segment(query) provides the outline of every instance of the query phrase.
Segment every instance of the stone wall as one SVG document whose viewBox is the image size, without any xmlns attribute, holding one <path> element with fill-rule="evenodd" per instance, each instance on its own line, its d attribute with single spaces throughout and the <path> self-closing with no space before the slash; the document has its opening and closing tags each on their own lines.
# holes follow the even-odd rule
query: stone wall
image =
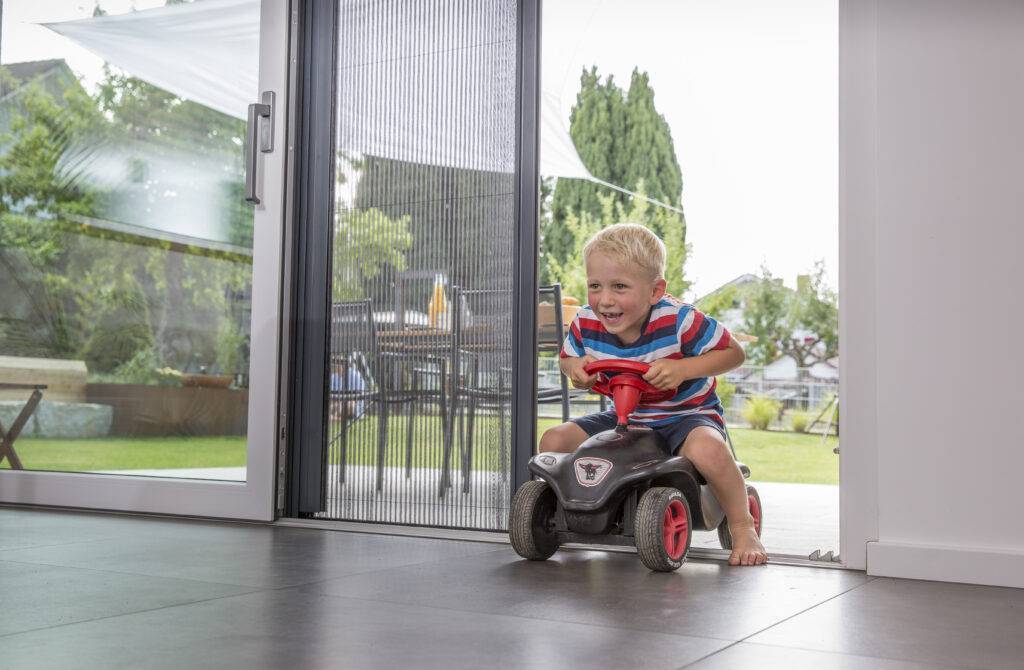
<svg viewBox="0 0 1024 670">
<path fill-rule="evenodd" d="M 21 432 L 19 437 L 60 438 L 94 438 L 108 436 L 112 424 L 113 408 L 109 405 L 86 403 L 69 403 L 42 399 Z M 0 400 L 0 420 L 5 430 L 9 430 L 27 401 L 27 400 Z"/>
</svg>

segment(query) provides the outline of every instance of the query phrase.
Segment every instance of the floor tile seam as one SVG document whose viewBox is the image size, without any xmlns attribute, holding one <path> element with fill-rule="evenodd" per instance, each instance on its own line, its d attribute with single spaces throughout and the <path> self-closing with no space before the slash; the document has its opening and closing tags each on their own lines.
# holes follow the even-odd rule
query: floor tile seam
<svg viewBox="0 0 1024 670">
<path fill-rule="evenodd" d="M 863 583 L 842 591 L 782 619 L 764 628 L 749 634 L 724 648 L 706 656 L 681 666 L 676 670 L 682 670 L 724 651 L 738 644 L 745 642 L 751 638 L 767 631 L 809 611 L 864 586 L 874 580 L 870 578 Z M 759 644 L 752 641 L 751 644 Z"/>
<path fill-rule="evenodd" d="M 0 548 L 0 560 L 4 560 L 3 555 L 4 552 L 33 550 L 67 546 L 81 544 L 91 544 L 99 542 L 115 541 L 119 539 L 117 536 L 112 536 L 108 537 L 89 540 L 76 540 L 65 542 L 58 542 L 50 544 L 32 545 L 16 547 Z"/>
<path fill-rule="evenodd" d="M 946 668 L 960 670 L 971 670 L 982 666 L 951 665 L 931 660 L 925 661 L 913 658 L 904 658 L 889 656 L 882 656 L 875 654 L 844 652 L 832 650 L 769 642 L 749 642 L 745 640 L 736 643 L 742 643 L 775 647 L 779 648 L 838 655 L 889 661 L 915 663 L 937 668 Z"/>
<path fill-rule="evenodd" d="M 325 583 L 331 581 L 372 574 L 378 572 L 389 570 L 402 569 L 412 567 L 427 566 L 435 563 L 439 563 L 456 558 L 467 558 L 487 555 L 492 553 L 496 553 L 503 550 L 500 548 L 476 554 L 468 556 L 459 556 L 440 558 L 433 560 L 396 565 L 392 565 L 330 576 L 308 582 L 295 583 L 278 586 L 269 587 L 262 589 L 269 591 L 278 591 L 291 588 L 301 588 Z"/>
<path fill-rule="evenodd" d="M 254 589 L 242 593 L 228 594 L 179 603 L 175 603 L 139 610 L 83 619 L 49 626 L 43 626 L 27 630 L 4 634 L 0 634 L 0 640 L 11 637 L 35 632 L 52 630 L 66 627 L 98 622 L 107 620 L 144 614 L 180 607 L 184 607 L 233 598 L 247 596 L 267 590 L 265 589 Z"/>
<path fill-rule="evenodd" d="M 197 584 L 257 590 L 257 591 L 272 590 L 274 588 L 251 584 L 243 584 L 213 581 L 184 577 L 161 575 L 149 573 L 76 566 L 50 563 L 22 561 L 0 558 L 0 563 L 11 563 L 36 567 L 59 568 L 85 571 L 115 575 L 141 577 L 189 582 Z"/>
<path fill-rule="evenodd" d="M 427 609 L 443 612 L 452 612 L 470 615 L 478 615 L 504 617 L 520 620 L 575 625 L 603 630 L 639 632 L 678 638 L 705 639 L 731 643 L 738 642 L 730 638 L 726 638 L 704 635 L 665 632 L 629 626 L 615 626 L 545 617 L 528 616 L 508 613 L 490 612 L 479 610 L 463 609 L 398 601 L 389 599 L 372 598 L 317 592 L 316 595 L 335 599 L 348 600 Z M 302 586 L 288 588 L 302 589 Z"/>
</svg>

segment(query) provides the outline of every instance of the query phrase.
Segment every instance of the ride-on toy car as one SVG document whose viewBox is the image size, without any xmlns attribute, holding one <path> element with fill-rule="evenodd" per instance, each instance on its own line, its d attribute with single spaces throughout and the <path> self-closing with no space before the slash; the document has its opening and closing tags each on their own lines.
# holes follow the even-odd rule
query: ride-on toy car
<svg viewBox="0 0 1024 670">
<path fill-rule="evenodd" d="M 592 362 L 584 368 L 588 374 L 605 373 L 593 389 L 613 399 L 618 426 L 586 439 L 573 453 L 544 452 L 533 456 L 528 469 L 539 478 L 524 483 L 513 497 L 509 525 L 511 545 L 522 558 L 545 561 L 564 543 L 634 545 L 644 565 L 654 571 L 673 571 L 681 566 L 689 552 L 692 531 L 717 529 L 722 548 L 731 550 L 731 538 L 723 512 L 703 477 L 689 460 L 682 456 L 669 456 L 660 435 L 650 428 L 627 423 L 630 415 L 641 401 L 650 403 L 668 400 L 676 391 L 661 391 L 641 378 L 650 367 L 643 363 L 615 359 Z M 761 535 L 762 511 L 758 492 L 747 484 L 748 499 L 757 534 Z M 745 479 L 750 475 L 749 467 L 737 462 Z"/>
</svg>

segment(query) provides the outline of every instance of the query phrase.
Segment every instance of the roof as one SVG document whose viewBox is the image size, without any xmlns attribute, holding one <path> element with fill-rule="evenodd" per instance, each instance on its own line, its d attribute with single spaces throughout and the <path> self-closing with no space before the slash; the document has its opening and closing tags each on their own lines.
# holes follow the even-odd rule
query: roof
<svg viewBox="0 0 1024 670">
<path fill-rule="evenodd" d="M 716 294 L 731 286 L 743 286 L 760 280 L 756 275 L 749 273 L 745 273 L 722 285 L 697 299 L 698 302 Z"/>
<path fill-rule="evenodd" d="M 0 80 L 0 96 L 3 96 L 20 87 L 21 84 L 35 77 L 45 73 L 64 64 L 63 59 L 47 59 L 49 60 L 31 61 L 12 63 L 6 63 L 1 66 L 18 81 L 18 86 L 11 86 L 6 79 Z"/>
<path fill-rule="evenodd" d="M 63 59 L 49 59 L 45 60 L 2 64 L 3 69 L 14 78 L 15 84 L 11 82 L 8 77 L 0 77 L 0 99 L 4 98 L 27 82 L 38 77 L 45 76 L 55 71 L 61 71 L 73 81 L 75 77 Z"/>
</svg>

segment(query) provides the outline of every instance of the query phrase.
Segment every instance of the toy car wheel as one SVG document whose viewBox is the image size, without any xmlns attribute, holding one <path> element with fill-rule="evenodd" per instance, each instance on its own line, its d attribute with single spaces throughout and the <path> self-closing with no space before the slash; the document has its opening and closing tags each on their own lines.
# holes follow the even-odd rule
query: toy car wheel
<svg viewBox="0 0 1024 670">
<path fill-rule="evenodd" d="M 762 524 L 763 512 L 758 492 L 752 485 L 746 485 L 748 500 L 748 504 L 750 513 L 754 520 L 755 532 L 760 539 L 762 532 Z M 726 550 L 732 551 L 732 541 L 727 519 L 723 519 L 718 528 L 718 534 L 721 547 Z"/>
<path fill-rule="evenodd" d="M 667 487 L 652 487 L 642 495 L 638 504 L 634 523 L 635 531 L 635 543 L 640 559 L 649 570 L 666 572 L 678 569 L 683 563 L 689 549 L 692 534 L 691 527 L 690 507 L 686 499 L 678 489 Z"/>
<path fill-rule="evenodd" d="M 554 518 L 556 507 L 556 496 L 546 482 L 538 480 L 532 480 L 523 484 L 512 499 L 509 523 L 509 532 L 511 544 L 518 555 L 529 560 L 545 560 L 554 554 L 559 545 L 554 526 Z"/>
</svg>

